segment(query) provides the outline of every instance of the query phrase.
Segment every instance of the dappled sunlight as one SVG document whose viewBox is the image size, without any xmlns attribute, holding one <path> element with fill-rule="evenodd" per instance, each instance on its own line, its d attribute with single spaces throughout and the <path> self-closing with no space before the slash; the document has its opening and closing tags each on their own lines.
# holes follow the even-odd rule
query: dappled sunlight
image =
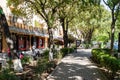
<svg viewBox="0 0 120 80">
<path fill-rule="evenodd" d="M 78 53 L 74 53 L 67 56 L 63 59 L 59 65 L 55 70 L 56 71 L 53 71 L 51 75 L 49 75 L 47 79 L 50 80 L 105 80 L 103 79 L 104 77 L 101 78 L 99 71 L 96 65 L 91 62 L 89 57 L 91 56 L 90 52 L 88 52 L 92 50 L 79 50 Z"/>
<path fill-rule="evenodd" d="M 91 66 L 88 66 L 86 67 L 91 69 L 94 68 L 99 68 L 97 66 L 89 65 Z"/>
<path fill-rule="evenodd" d="M 54 75 L 50 75 L 48 78 L 48 80 L 62 80 L 60 79 L 64 80 L 103 80 L 99 78 L 101 77 L 97 75 L 99 74 L 97 70 L 95 70 L 97 67 L 90 65 L 86 65 L 74 64 L 64 63 L 60 63 L 59 67 L 56 68 L 58 69 L 53 72 Z M 90 76 L 90 79 L 89 78 Z"/>
<path fill-rule="evenodd" d="M 84 80 L 83 77 L 79 76 L 70 76 L 72 77 L 68 77 L 68 79 L 80 80 Z"/>
</svg>

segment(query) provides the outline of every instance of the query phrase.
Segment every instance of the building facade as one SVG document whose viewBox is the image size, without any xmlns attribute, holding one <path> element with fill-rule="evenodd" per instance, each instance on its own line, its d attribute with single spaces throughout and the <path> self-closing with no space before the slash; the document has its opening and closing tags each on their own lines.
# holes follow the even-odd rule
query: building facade
<svg viewBox="0 0 120 80">
<path fill-rule="evenodd" d="M 33 45 L 37 48 L 35 49 L 44 49 L 48 47 L 48 39 L 49 37 L 46 23 L 45 22 L 45 21 L 38 16 L 34 14 L 33 14 L 34 16 L 32 20 L 33 20 L 32 26 L 30 26 L 26 25 L 25 20 L 24 22 L 24 18 L 21 18 L 16 16 L 12 14 L 10 9 L 12 9 L 12 7 L 8 7 L 6 3 L 7 3 L 7 0 L 2 0 L 0 4 L 0 5 L 2 8 L 5 14 L 7 21 L 7 22 L 9 26 L 9 30 L 11 34 L 11 39 L 12 37 L 14 48 L 15 46 L 16 51 L 27 51 L 31 50 Z M 60 25 L 59 21 L 56 21 L 56 25 L 58 26 L 57 28 L 52 30 L 53 34 L 53 39 L 58 41 L 63 44 L 63 34 L 62 29 Z M 8 49 L 8 46 L 4 36 L 2 28 L 0 26 L 0 53 L 6 53 Z"/>
<path fill-rule="evenodd" d="M 27 51 L 31 50 L 31 49 L 33 45 L 37 48 L 35 49 L 40 49 L 47 48 L 48 44 L 48 37 L 49 39 L 47 28 L 43 28 L 46 26 L 43 23 L 39 22 L 40 25 L 38 26 L 29 26 L 25 24 L 24 25 L 24 20 L 21 18 L 14 16 L 11 12 L 9 7 L 7 7 L 6 2 L 7 2 L 6 0 L 2 0 L 2 3 L 1 1 L 0 5 L 2 8 L 5 14 L 7 21 L 7 22 L 9 26 L 9 30 L 11 34 L 11 37 L 13 41 L 13 46 L 15 47 L 16 51 Z M 0 28 L 0 52 L 2 53 L 6 53 L 8 49 L 8 47 L 7 43 L 5 39 L 4 33 L 1 27 Z"/>
</svg>

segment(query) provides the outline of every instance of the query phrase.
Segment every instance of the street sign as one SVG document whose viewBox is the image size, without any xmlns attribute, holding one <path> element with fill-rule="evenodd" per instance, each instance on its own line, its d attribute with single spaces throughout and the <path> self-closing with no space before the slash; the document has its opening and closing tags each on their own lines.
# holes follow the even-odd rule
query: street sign
<svg viewBox="0 0 120 80">
<path fill-rule="evenodd" d="M 81 40 L 76 40 L 76 47 L 79 47 L 81 43 Z"/>
</svg>

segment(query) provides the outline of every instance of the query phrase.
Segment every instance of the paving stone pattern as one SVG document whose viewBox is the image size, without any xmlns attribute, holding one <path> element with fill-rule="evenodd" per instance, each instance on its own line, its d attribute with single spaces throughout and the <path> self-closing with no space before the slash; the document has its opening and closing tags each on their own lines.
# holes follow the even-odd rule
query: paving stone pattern
<svg viewBox="0 0 120 80">
<path fill-rule="evenodd" d="M 91 50 L 89 49 L 78 49 L 77 53 L 73 52 L 75 53 L 70 54 L 63 58 L 61 62 L 52 73 L 48 76 L 47 80 L 107 80 L 107 79 L 98 68 L 99 67 L 95 66 L 95 64 L 91 62 L 90 58 L 91 54 Z"/>
</svg>

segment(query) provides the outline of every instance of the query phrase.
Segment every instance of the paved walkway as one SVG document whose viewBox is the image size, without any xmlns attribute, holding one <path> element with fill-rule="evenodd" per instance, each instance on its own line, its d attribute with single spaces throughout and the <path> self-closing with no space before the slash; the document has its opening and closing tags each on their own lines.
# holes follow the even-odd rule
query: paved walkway
<svg viewBox="0 0 120 80">
<path fill-rule="evenodd" d="M 77 53 L 70 54 L 64 58 L 63 58 L 61 62 L 52 73 L 52 74 L 48 76 L 47 80 L 107 80 L 100 70 L 91 62 L 89 57 L 91 56 L 91 52 L 90 54 L 91 50 L 89 49 L 79 49 Z"/>
</svg>

